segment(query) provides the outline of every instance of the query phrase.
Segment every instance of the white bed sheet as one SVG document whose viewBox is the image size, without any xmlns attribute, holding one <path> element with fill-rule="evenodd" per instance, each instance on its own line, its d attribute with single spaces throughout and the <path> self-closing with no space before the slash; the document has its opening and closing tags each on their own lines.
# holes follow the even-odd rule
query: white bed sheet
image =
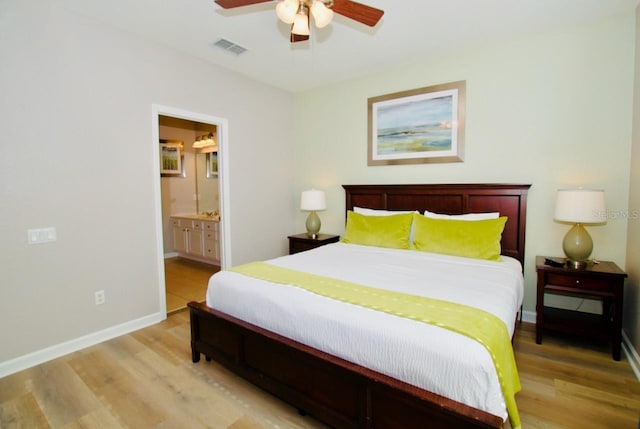
<svg viewBox="0 0 640 429">
<path fill-rule="evenodd" d="M 299 288 L 264 281 L 223 270 L 210 278 L 206 299 L 208 306 L 281 335 L 408 383 L 488 412 L 506 419 L 507 415 L 504 399 L 491 357 L 481 344 L 465 336 L 436 326 L 414 321 L 320 296 Z M 501 261 L 486 261 L 407 250 L 388 249 L 335 242 L 309 251 L 266 261 L 274 265 L 340 279 L 364 285 L 461 303 L 488 311 L 503 320 L 511 335 L 514 329 L 516 314 L 522 304 L 524 285 L 520 262 L 504 256 Z"/>
</svg>

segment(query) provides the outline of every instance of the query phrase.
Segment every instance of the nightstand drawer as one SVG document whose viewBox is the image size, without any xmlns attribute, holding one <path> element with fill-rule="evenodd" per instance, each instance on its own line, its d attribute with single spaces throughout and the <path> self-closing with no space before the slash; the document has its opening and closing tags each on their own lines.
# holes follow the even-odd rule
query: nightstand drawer
<svg viewBox="0 0 640 429">
<path fill-rule="evenodd" d="M 568 275 L 552 273 L 547 273 L 546 279 L 548 284 L 553 285 L 571 287 L 588 290 L 592 290 L 607 291 L 612 289 L 612 280 L 589 277 L 581 277 L 573 275 Z"/>
<path fill-rule="evenodd" d="M 290 253 L 296 253 L 312 249 L 319 247 L 318 243 L 306 242 L 294 242 L 290 244 Z"/>
<path fill-rule="evenodd" d="M 306 234 L 298 234 L 296 235 L 288 236 L 289 244 L 289 254 L 293 254 L 312 249 L 332 243 L 338 242 L 340 237 L 338 235 L 324 234 L 318 234 L 318 238 L 311 238 Z"/>
</svg>

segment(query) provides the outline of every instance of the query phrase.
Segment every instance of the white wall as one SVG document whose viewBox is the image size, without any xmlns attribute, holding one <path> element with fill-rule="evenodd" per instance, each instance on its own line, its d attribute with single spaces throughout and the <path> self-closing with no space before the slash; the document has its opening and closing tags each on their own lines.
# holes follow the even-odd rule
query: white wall
<svg viewBox="0 0 640 429">
<path fill-rule="evenodd" d="M 0 152 L 5 161 L 0 171 L 0 376 L 21 366 L 20 358 L 55 348 L 130 322 L 159 317 L 159 266 L 155 227 L 154 174 L 157 159 L 153 156 L 152 105 L 161 105 L 228 119 L 229 195 L 233 263 L 277 256 L 286 253 L 286 238 L 295 222 L 295 193 L 292 174 L 292 95 L 184 55 L 61 10 L 46 0 L 7 0 L 0 7 L 0 113 L 2 133 Z M 59 240 L 50 244 L 26 245 L 27 228 L 56 226 Z M 102 289 L 106 294 L 106 305 L 94 306 L 94 291 Z"/>
<path fill-rule="evenodd" d="M 629 204 L 629 213 L 633 215 L 628 222 L 628 238 L 626 258 L 626 270 L 629 275 L 625 288 L 625 306 L 623 314 L 624 330 L 628 337 L 635 347 L 636 352 L 640 352 L 640 319 L 638 313 L 640 306 L 640 5 L 636 10 L 635 41 L 635 67 L 633 121 L 633 141 L 631 155 Z"/>
<path fill-rule="evenodd" d="M 634 16 L 617 16 L 601 22 L 557 32 L 535 35 L 490 46 L 480 46 L 433 61 L 397 67 L 394 71 L 297 94 L 295 100 L 297 191 L 313 186 L 327 191 L 328 210 L 321 214 L 323 232 L 343 234 L 344 228 L 344 193 L 340 184 L 379 183 L 441 183 L 500 182 L 532 184 L 528 201 L 525 273 L 526 287 L 525 310 L 535 311 L 535 255 L 562 255 L 561 240 L 569 227 L 553 222 L 555 193 L 558 188 L 576 186 L 604 188 L 609 211 L 624 212 L 628 207 L 631 122 Z M 467 87 L 465 159 L 462 163 L 367 167 L 367 98 L 456 80 L 466 80 Z M 625 266 L 627 221 L 619 218 L 602 226 L 589 228 L 595 243 L 593 256 Z M 304 231 L 304 213 L 298 213 L 297 230 Z"/>
</svg>

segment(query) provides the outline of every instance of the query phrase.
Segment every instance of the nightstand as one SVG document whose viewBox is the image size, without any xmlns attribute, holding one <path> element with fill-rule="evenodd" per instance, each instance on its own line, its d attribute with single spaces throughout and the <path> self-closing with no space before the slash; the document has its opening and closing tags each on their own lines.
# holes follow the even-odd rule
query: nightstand
<svg viewBox="0 0 640 429">
<path fill-rule="evenodd" d="M 536 325 L 536 343 L 540 344 L 542 340 L 542 333 L 544 329 L 552 330 L 604 340 L 610 340 L 612 344 L 612 354 L 615 361 L 620 361 L 623 299 L 624 280 L 628 275 L 613 262 L 603 261 L 596 263 L 591 263 L 584 269 L 572 269 L 565 266 L 558 267 L 545 264 L 545 256 L 536 256 L 537 282 Z M 603 308 L 602 315 L 548 307 L 544 305 L 544 297 L 545 293 L 600 300 Z M 552 258 L 556 260 L 563 260 L 560 258 Z"/>
<path fill-rule="evenodd" d="M 322 246 L 327 244 L 334 243 L 339 241 L 340 236 L 328 234 L 318 234 L 317 238 L 314 239 L 305 233 L 288 236 L 289 242 L 289 255 L 293 254 Z"/>
</svg>

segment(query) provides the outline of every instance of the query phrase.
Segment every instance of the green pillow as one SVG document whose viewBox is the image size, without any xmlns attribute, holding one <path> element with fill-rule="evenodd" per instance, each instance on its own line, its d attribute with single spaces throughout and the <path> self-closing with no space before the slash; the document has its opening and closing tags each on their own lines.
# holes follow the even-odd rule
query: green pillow
<svg viewBox="0 0 640 429">
<path fill-rule="evenodd" d="M 347 243 L 390 248 L 409 249 L 409 237 L 414 214 L 412 213 L 384 216 L 366 216 L 352 211 L 348 211 L 345 235 L 342 241 Z"/>
<path fill-rule="evenodd" d="M 490 260 L 499 260 L 501 251 L 500 241 L 507 217 L 503 216 L 496 219 L 478 220 L 466 220 L 434 219 L 419 215 L 414 216 L 414 248 L 421 251 Z"/>
</svg>

